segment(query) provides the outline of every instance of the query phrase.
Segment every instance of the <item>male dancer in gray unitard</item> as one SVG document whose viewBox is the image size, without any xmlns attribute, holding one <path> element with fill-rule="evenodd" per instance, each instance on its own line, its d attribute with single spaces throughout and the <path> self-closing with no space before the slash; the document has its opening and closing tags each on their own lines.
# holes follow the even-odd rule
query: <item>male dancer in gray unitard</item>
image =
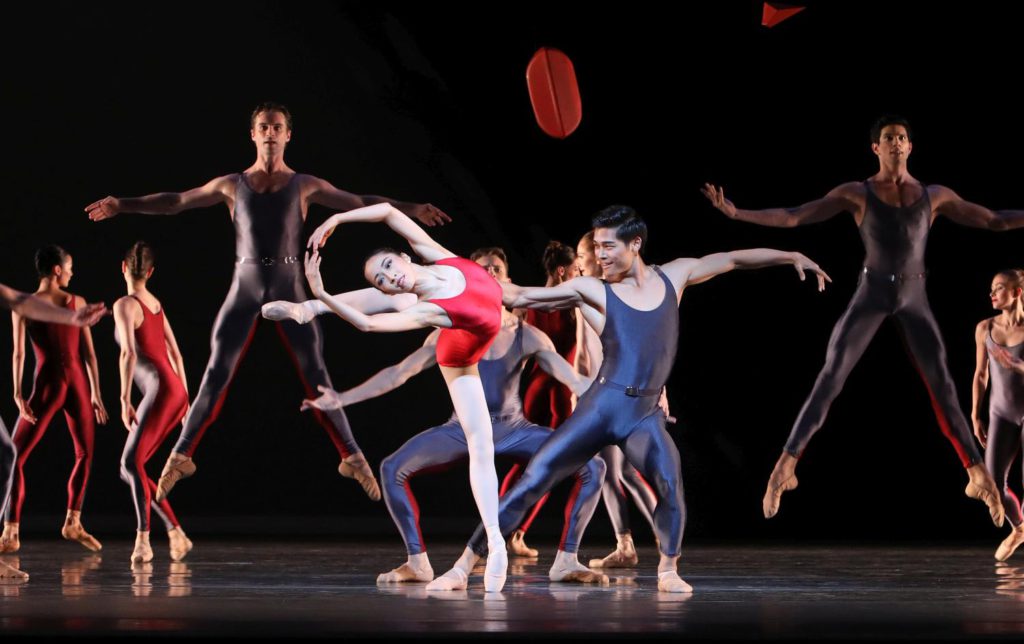
<svg viewBox="0 0 1024 644">
<path fill-rule="evenodd" d="M 936 185 L 925 186 L 908 173 L 907 161 L 912 149 L 912 136 L 907 120 L 889 115 L 878 120 L 871 131 L 872 149 L 879 161 L 879 171 L 866 181 L 841 184 L 822 198 L 791 209 L 742 210 L 725 198 L 723 189 L 706 183 L 703 192 L 713 205 L 728 217 L 768 226 L 789 227 L 823 221 L 843 212 L 852 212 L 864 245 L 865 257 L 857 291 L 831 333 L 824 366 L 798 416 L 785 447 L 771 475 L 763 500 L 763 512 L 767 519 L 777 514 L 782 494 L 797 487 L 796 464 L 813 434 L 822 426 L 830 406 L 884 319 L 893 318 L 898 324 L 906 346 L 928 390 L 942 433 L 950 440 L 969 476 L 966 494 L 987 503 L 993 522 L 1000 527 L 1005 519 L 1000 494 L 972 438 L 971 431 L 957 399 L 954 383 L 947 367 L 945 347 L 926 296 L 924 259 L 928 235 L 935 218 L 942 214 L 960 224 L 997 231 L 1024 226 L 1024 211 L 994 211 L 964 200 L 947 187 Z"/>
<path fill-rule="evenodd" d="M 206 429 L 217 419 L 231 381 L 253 335 L 262 304 L 274 300 L 307 300 L 301 259 L 302 229 L 309 204 L 320 204 L 340 211 L 386 201 L 429 226 L 451 220 L 434 206 L 394 202 L 386 198 L 350 194 L 317 177 L 296 172 L 285 164 L 284 153 L 292 134 L 290 114 L 286 107 L 269 102 L 257 106 L 251 117 L 251 137 L 256 147 L 257 160 L 243 172 L 217 177 L 201 187 L 179 193 L 160 193 L 134 198 L 107 197 L 85 207 L 91 219 L 99 221 L 123 212 L 168 215 L 221 203 L 228 206 L 236 234 L 236 265 L 231 288 L 214 324 L 211 341 L 212 351 L 202 382 L 185 419 L 183 430 L 164 468 L 155 500 L 163 500 L 177 481 L 196 472 L 191 458 Z M 294 362 L 308 397 L 314 396 L 318 386 L 332 386 L 322 355 L 322 336 L 316 322 L 307 325 L 277 324 L 277 331 Z M 371 499 L 380 500 L 380 491 L 372 471 L 355 440 L 342 409 L 316 413 L 317 419 L 326 430 L 342 459 L 338 471 L 344 476 L 357 479 Z"/>
</svg>

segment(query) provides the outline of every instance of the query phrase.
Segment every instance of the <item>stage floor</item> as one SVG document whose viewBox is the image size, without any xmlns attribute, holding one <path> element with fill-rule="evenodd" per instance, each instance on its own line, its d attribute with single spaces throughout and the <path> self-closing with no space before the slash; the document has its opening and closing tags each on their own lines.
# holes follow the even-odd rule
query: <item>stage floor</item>
<svg viewBox="0 0 1024 644">
<path fill-rule="evenodd" d="M 809 545 L 797 547 L 740 545 L 718 546 L 691 545 L 686 548 L 681 573 L 695 588 L 693 595 L 673 595 L 657 592 L 654 548 L 642 548 L 639 569 L 612 571 L 609 587 L 582 587 L 548 582 L 546 572 L 554 554 L 550 545 L 537 560 L 512 558 L 509 583 L 501 594 L 485 597 L 480 576 L 473 576 L 468 592 L 427 594 L 422 585 L 376 586 L 376 575 L 403 562 L 404 553 L 390 538 L 387 547 L 370 543 L 199 540 L 185 563 L 170 563 L 163 536 L 154 534 L 155 562 L 133 571 L 128 562 L 132 543 L 108 541 L 102 554 L 90 554 L 65 541 L 26 541 L 19 555 L 2 557 L 32 574 L 29 582 L 0 581 L 0 631 L 5 635 L 116 635 L 344 637 L 460 636 L 540 633 L 560 636 L 618 636 L 629 633 L 678 638 L 853 638 L 857 637 L 1018 638 L 1024 633 L 1024 566 L 997 564 L 992 558 L 993 547 Z M 436 574 L 444 572 L 462 548 L 451 542 L 429 551 Z M 589 546 L 580 558 L 606 554 Z"/>
</svg>

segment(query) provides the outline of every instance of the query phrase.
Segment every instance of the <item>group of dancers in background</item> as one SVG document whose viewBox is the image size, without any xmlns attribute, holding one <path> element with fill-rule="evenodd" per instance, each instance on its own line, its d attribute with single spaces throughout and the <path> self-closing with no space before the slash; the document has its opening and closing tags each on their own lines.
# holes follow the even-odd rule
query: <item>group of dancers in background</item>
<svg viewBox="0 0 1024 644">
<path fill-rule="evenodd" d="M 257 161 L 243 172 L 218 177 L 193 190 L 131 198 L 106 197 L 86 207 L 90 219 L 101 221 L 122 213 L 171 214 L 224 202 L 236 230 L 236 262 L 231 287 L 213 326 L 210 359 L 191 405 L 182 356 L 163 305 L 147 287 L 156 267 L 152 247 L 140 241 L 128 249 L 121 266 L 127 294 L 113 304 L 120 373 L 121 420 L 129 432 L 121 460 L 121 477 L 129 485 L 138 521 L 132 563 L 151 561 L 150 516 L 154 510 L 167 528 L 171 559 L 179 562 L 193 548 L 166 498 L 178 481 L 195 473 L 194 450 L 222 407 L 227 390 L 261 317 L 274 321 L 308 395 L 301 409 L 312 411 L 339 452 L 339 474 L 356 480 L 372 500 L 383 498 L 407 546 L 407 561 L 378 577 L 378 583 L 422 582 L 431 590 L 465 589 L 476 562 L 485 557 L 484 590 L 502 590 L 509 555 L 537 556 L 524 537 L 553 485 L 573 477 L 558 550 L 548 575 L 553 582 L 608 583 L 602 569 L 638 565 L 629 522 L 629 496 L 652 527 L 659 552 L 658 589 L 667 592 L 693 592 L 677 571 L 686 516 L 678 450 L 665 425 L 671 421 L 664 387 L 675 361 L 679 330 L 678 304 L 686 288 L 733 270 L 791 265 L 802 281 L 809 272 L 821 291 L 831 279 L 817 264 L 798 252 L 751 248 L 648 265 L 643 253 L 649 233 L 645 221 L 629 206 L 611 206 L 597 213 L 576 249 L 553 241 L 544 252 L 545 286 L 523 287 L 511 283 L 506 255 L 500 248 L 484 246 L 465 259 L 438 244 L 415 220 L 431 227 L 451 220 L 435 206 L 348 193 L 315 176 L 295 173 L 283 159 L 293 128 L 287 107 L 269 103 L 256 107 L 250 121 Z M 940 428 L 953 445 L 968 475 L 966 495 L 984 501 L 996 526 L 1008 516 L 1013 529 L 995 553 L 1003 561 L 1024 541 L 1024 516 L 1006 481 L 1024 429 L 1024 270 L 1002 270 L 992 280 L 990 299 L 998 314 L 978 324 L 972 410 L 974 436 L 958 402 L 938 326 L 927 303 L 924 255 L 930 226 L 940 214 L 962 224 L 1001 231 L 1024 226 L 1024 211 L 994 211 L 966 201 L 946 187 L 918 183 L 906 169 L 913 142 L 908 122 L 885 116 L 872 129 L 870 142 L 880 170 L 866 181 L 841 184 L 822 198 L 791 209 L 740 210 L 710 183 L 702 190 L 713 206 L 732 219 L 788 228 L 851 213 L 866 252 L 857 289 L 829 339 L 825 362 L 768 482 L 763 501 L 764 516 L 776 515 L 784 492 L 797 488 L 796 463 L 883 320 L 894 319 L 931 397 Z M 96 551 L 102 545 L 82 526 L 81 513 L 93 449 L 95 424 L 107 422 L 90 327 L 110 312 L 67 291 L 73 272 L 72 256 L 55 245 L 36 252 L 39 289 L 31 295 L 0 287 L 14 324 L 14 397 L 20 414 L 12 435 L 0 431 L 0 481 L 5 517 L 0 553 L 20 549 L 19 524 L 25 497 L 25 463 L 56 413 L 63 409 L 76 449 L 63 536 Z M 345 407 L 382 395 L 436 364 L 444 378 L 455 411 L 449 421 L 417 434 L 381 463 L 379 484 L 346 419 Z M 411 479 L 465 460 L 481 523 L 452 569 L 436 577 L 427 555 Z M 434 327 L 421 348 L 347 391 L 335 391 L 324 363 L 318 315 L 336 314 L 364 332 L 393 332 Z M 321 265 L 329 237 L 344 224 L 383 223 L 405 240 L 422 263 L 393 248 L 376 249 L 363 262 L 369 288 L 332 295 L 322 282 Z M 584 565 L 576 559 L 580 541 L 600 499 L 604 498 L 618 541 L 613 553 Z M 146 473 L 146 463 L 181 420 L 184 425 L 157 482 Z M 310 203 L 339 210 L 304 240 L 301 233 Z M 37 358 L 33 389 L 27 400 L 21 392 L 26 334 Z M 503 454 L 519 462 L 499 488 L 494 456 Z M 0 576 L 27 578 L 25 573 L 0 563 Z M 532 358 L 523 398 L 519 394 L 525 367 Z M 134 406 L 133 381 L 143 398 Z"/>
</svg>

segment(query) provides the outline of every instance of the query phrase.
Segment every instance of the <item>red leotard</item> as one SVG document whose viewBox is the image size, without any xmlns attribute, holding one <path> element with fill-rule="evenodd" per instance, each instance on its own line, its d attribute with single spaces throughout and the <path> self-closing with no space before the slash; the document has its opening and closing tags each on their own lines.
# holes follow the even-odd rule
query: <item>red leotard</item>
<svg viewBox="0 0 1024 644">
<path fill-rule="evenodd" d="M 79 352 L 81 329 L 75 326 L 35 321 L 28 321 L 27 328 L 36 359 L 33 389 L 27 404 L 37 418 L 34 425 L 21 418 L 17 422 L 12 439 L 18 453 L 11 488 L 12 499 L 8 506 L 6 521 L 19 524 L 25 496 L 24 465 L 58 411 L 63 410 L 74 445 L 75 461 L 68 484 L 68 510 L 81 510 L 90 472 L 95 432 L 95 419 L 91 403 L 91 392 Z M 67 306 L 75 310 L 75 296 L 70 296 Z"/>
<path fill-rule="evenodd" d="M 170 363 L 166 341 L 163 309 L 154 314 L 138 297 L 132 296 L 143 310 L 143 323 L 134 330 L 138 359 L 134 375 L 135 382 L 144 395 L 136 410 L 137 426 L 129 435 L 122 457 L 122 477 L 131 487 L 138 523 L 138 530 L 146 531 L 150 530 L 150 507 L 156 492 L 156 485 L 145 471 L 145 465 L 171 431 L 183 418 L 188 406 L 188 401 L 184 385 Z M 180 525 L 166 499 L 157 506 L 168 529 Z"/>
<path fill-rule="evenodd" d="M 452 328 L 442 329 L 437 344 L 437 358 L 440 365 L 450 367 L 466 367 L 477 363 L 488 349 L 501 327 L 502 289 L 495 279 L 473 261 L 458 256 L 437 261 L 437 265 L 451 266 L 459 270 L 465 277 L 466 285 L 462 293 L 450 298 L 427 300 L 443 308 L 453 322 Z"/>
</svg>

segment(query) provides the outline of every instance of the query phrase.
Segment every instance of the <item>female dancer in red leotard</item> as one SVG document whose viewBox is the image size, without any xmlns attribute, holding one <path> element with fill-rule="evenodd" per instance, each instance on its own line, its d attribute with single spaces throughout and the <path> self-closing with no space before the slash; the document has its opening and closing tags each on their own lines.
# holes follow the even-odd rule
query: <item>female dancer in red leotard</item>
<svg viewBox="0 0 1024 644">
<path fill-rule="evenodd" d="M 495 338 L 501 326 L 501 287 L 487 272 L 473 261 L 456 256 L 436 242 L 408 217 L 386 202 L 334 215 L 316 230 L 308 241 L 313 253 L 306 258 L 306 274 L 313 294 L 339 315 L 363 331 L 392 332 L 436 326 L 443 329 L 437 344 L 437 358 L 468 445 L 471 488 L 488 537 L 488 557 L 484 580 L 485 590 L 497 592 L 504 586 L 508 555 L 498 525 L 498 485 L 495 471 L 492 427 L 477 364 Z M 408 256 L 389 249 L 375 251 L 364 264 L 364 275 L 374 287 L 387 294 L 416 293 L 417 303 L 399 312 L 368 315 L 324 290 L 319 268 L 321 259 L 319 249 L 336 226 L 351 222 L 383 222 L 407 240 L 417 254 L 430 264 L 421 266 L 411 262 Z"/>
<path fill-rule="evenodd" d="M 146 287 L 154 269 L 154 259 L 151 247 L 144 242 L 136 242 L 126 254 L 121 267 L 129 294 L 117 301 L 114 306 L 117 340 L 120 346 L 121 418 L 129 434 L 121 459 L 121 477 L 130 486 L 137 518 L 137 535 L 131 563 L 145 563 L 154 559 L 149 539 L 151 505 L 161 517 L 167 529 L 172 561 L 180 561 L 192 549 L 192 543 L 185 535 L 167 499 L 155 505 L 156 483 L 146 474 L 145 465 L 170 432 L 182 419 L 188 407 L 188 394 L 183 360 L 161 302 Z M 137 409 L 130 403 L 133 379 L 144 395 Z"/>
<path fill-rule="evenodd" d="M 4 530 L 0 540 L 0 552 L 14 552 L 20 548 L 19 527 L 25 492 L 24 465 L 58 411 L 63 410 L 74 444 L 75 462 L 68 484 L 68 508 L 62 535 L 65 539 L 77 541 L 90 550 L 99 551 L 102 545 L 82 527 L 81 512 L 90 472 L 96 423 L 105 424 L 108 416 L 101 399 L 97 362 L 89 329 L 42 322 L 32 322 L 13 312 L 14 340 L 14 396 L 20 415 L 12 437 L 17 454 L 11 489 L 12 498 L 7 507 Z M 85 299 L 65 291 L 73 274 L 72 256 L 59 246 L 50 245 L 37 250 L 35 262 L 40 282 L 34 296 L 55 305 L 75 310 L 86 306 Z M 31 340 L 36 358 L 36 368 L 32 393 L 27 401 L 22 396 L 21 382 L 24 365 L 24 345 L 26 330 Z"/>
<path fill-rule="evenodd" d="M 57 306 L 28 294 L 0 284 L 0 308 L 10 309 L 13 313 L 23 318 L 55 324 L 66 324 L 80 327 L 93 325 L 108 312 L 102 303 L 89 305 L 73 310 Z M 16 455 L 13 443 L 1 418 L 0 420 L 0 513 L 5 511 L 9 496 L 10 486 Z M 0 561 L 0 579 L 9 579 L 28 580 L 28 574 L 5 562 Z"/>
</svg>

